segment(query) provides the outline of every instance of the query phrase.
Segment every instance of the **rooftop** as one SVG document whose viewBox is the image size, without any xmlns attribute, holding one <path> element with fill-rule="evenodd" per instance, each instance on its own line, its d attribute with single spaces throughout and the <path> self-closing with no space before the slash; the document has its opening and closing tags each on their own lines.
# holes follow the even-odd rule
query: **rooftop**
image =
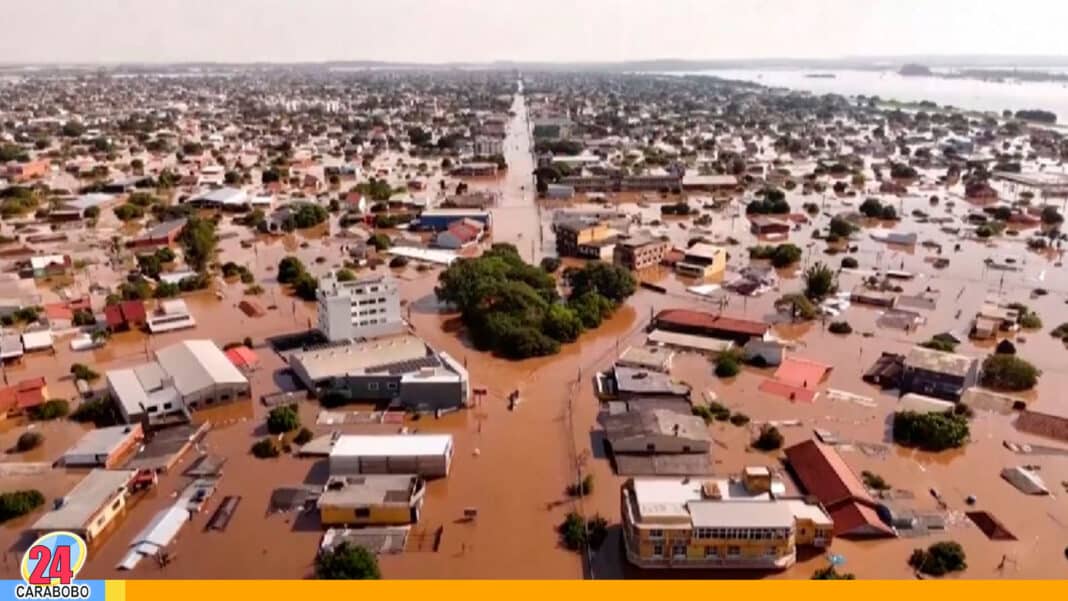
<svg viewBox="0 0 1068 601">
<path fill-rule="evenodd" d="M 662 311 L 656 315 L 655 324 L 660 325 L 667 324 L 687 327 L 704 328 L 755 336 L 763 336 L 770 327 L 764 322 L 704 312 L 681 309 L 670 309 Z"/>
<path fill-rule="evenodd" d="M 123 445 L 126 440 L 132 436 L 138 436 L 140 432 L 140 427 L 131 425 L 120 425 L 92 430 L 81 437 L 77 443 L 66 451 L 65 455 L 108 455 Z"/>
<path fill-rule="evenodd" d="M 62 504 L 42 516 L 31 528 L 36 531 L 79 530 L 83 529 L 99 510 L 121 492 L 136 472 L 132 470 L 116 470 L 94 469 L 61 499 Z"/>
<path fill-rule="evenodd" d="M 416 475 L 364 475 L 362 476 L 336 476 L 329 478 L 318 501 L 319 506 L 327 505 L 336 506 L 397 505 L 409 506 L 414 498 L 422 492 L 422 480 Z"/>
<path fill-rule="evenodd" d="M 617 390 L 624 392 L 630 392 L 640 394 L 664 394 L 680 396 L 686 395 L 690 390 L 689 386 L 676 382 L 667 374 L 622 366 L 617 365 L 613 370 Z"/>
<path fill-rule="evenodd" d="M 689 439 L 711 442 L 712 438 L 702 418 L 693 415 L 683 414 L 663 409 L 648 409 L 604 417 L 604 422 L 607 438 L 612 439 L 619 439 L 650 434 L 672 436 Z"/>
<path fill-rule="evenodd" d="M 347 375 L 360 375 L 385 369 L 389 371 L 399 368 L 404 371 L 437 366 L 439 363 L 423 341 L 418 337 L 406 334 L 397 336 L 303 351 L 291 355 L 290 361 L 303 367 L 311 380 L 316 381 L 326 378 Z M 409 365 L 412 369 L 403 369 Z"/>
<path fill-rule="evenodd" d="M 341 435 L 336 441 L 331 451 L 331 456 L 390 457 L 399 456 L 426 456 L 447 454 L 452 448 L 453 440 L 451 435 L 443 434 L 419 434 L 391 435 Z"/>
<path fill-rule="evenodd" d="M 974 358 L 968 356 L 934 350 L 915 345 L 907 355 L 904 363 L 906 368 L 915 368 L 933 372 L 961 377 L 965 376 L 976 362 Z"/>
</svg>

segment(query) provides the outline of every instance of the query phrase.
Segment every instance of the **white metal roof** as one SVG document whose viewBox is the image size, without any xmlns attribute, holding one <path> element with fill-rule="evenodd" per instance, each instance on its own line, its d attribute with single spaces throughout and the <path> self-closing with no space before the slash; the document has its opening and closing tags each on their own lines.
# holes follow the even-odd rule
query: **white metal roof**
<svg viewBox="0 0 1068 601">
<path fill-rule="evenodd" d="M 443 434 L 410 434 L 406 435 L 343 435 L 336 441 L 330 456 L 390 457 L 405 456 L 428 456 L 448 454 L 452 446 L 452 435 Z"/>
<path fill-rule="evenodd" d="M 51 330 L 38 330 L 40 331 L 26 332 L 22 333 L 22 342 L 26 350 L 32 350 L 46 348 L 53 346 L 53 336 Z"/>
<path fill-rule="evenodd" d="M 689 507 L 692 525 L 696 527 L 783 528 L 791 528 L 794 523 L 794 515 L 787 504 L 775 502 L 754 503 L 750 502 L 718 501 L 690 502 Z"/>
<path fill-rule="evenodd" d="M 161 367 L 173 380 L 175 388 L 184 396 L 194 393 L 214 385 L 227 384 L 247 384 L 247 379 L 211 340 L 186 340 L 157 350 L 156 357 Z"/>
</svg>

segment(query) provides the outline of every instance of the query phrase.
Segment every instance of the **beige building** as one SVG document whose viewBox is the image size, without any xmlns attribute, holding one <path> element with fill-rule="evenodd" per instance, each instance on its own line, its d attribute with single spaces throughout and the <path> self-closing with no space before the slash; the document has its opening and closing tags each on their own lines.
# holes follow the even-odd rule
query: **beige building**
<svg viewBox="0 0 1068 601">
<path fill-rule="evenodd" d="M 615 264 L 620 265 L 632 270 L 639 270 L 659 265 L 670 249 L 670 244 L 665 241 L 647 236 L 634 236 L 619 240 L 616 244 L 613 253 L 613 260 Z"/>
<path fill-rule="evenodd" d="M 698 243 L 685 250 L 683 259 L 674 264 L 677 273 L 683 276 L 701 279 L 709 278 L 723 273 L 726 268 L 727 258 L 727 252 L 725 248 L 705 243 Z"/>
<path fill-rule="evenodd" d="M 91 542 L 118 517 L 122 514 L 130 491 L 128 487 L 136 474 L 135 470 L 116 470 L 94 469 L 67 494 L 58 500 L 55 507 L 39 519 L 29 530 L 38 535 L 58 531 L 72 532 L 83 537 L 87 542 Z"/>
<path fill-rule="evenodd" d="M 821 506 L 803 499 L 780 496 L 786 490 L 765 467 L 749 467 L 738 478 L 635 478 L 624 483 L 621 496 L 621 509 L 626 557 L 632 564 L 645 568 L 711 568 L 780 570 L 795 564 L 797 546 L 828 547 L 833 537 L 833 522 Z"/>
</svg>

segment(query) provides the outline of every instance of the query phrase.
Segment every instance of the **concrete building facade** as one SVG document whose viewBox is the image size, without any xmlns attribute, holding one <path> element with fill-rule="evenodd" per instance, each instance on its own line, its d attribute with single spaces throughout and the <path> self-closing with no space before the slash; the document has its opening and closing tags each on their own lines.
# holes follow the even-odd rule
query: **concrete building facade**
<svg viewBox="0 0 1068 601">
<path fill-rule="evenodd" d="M 318 328 L 330 342 L 358 339 L 368 339 L 401 332 L 405 327 L 400 311 L 400 301 L 396 282 L 388 276 L 378 276 L 343 282 L 332 272 L 320 279 L 317 294 Z"/>
</svg>

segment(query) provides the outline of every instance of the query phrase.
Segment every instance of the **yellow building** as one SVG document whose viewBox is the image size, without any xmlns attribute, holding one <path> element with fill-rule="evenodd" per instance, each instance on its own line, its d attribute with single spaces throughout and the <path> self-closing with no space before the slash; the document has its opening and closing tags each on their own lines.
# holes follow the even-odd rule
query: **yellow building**
<svg viewBox="0 0 1068 601">
<path fill-rule="evenodd" d="M 367 526 L 404 525 L 417 523 L 425 491 L 425 484 L 421 477 L 413 475 L 362 475 L 330 477 L 317 503 L 323 527 L 346 526 Z"/>
<path fill-rule="evenodd" d="M 684 257 L 675 264 L 675 269 L 678 274 L 688 277 L 703 279 L 710 278 L 724 272 L 726 268 L 727 258 L 727 250 L 722 247 L 698 242 L 684 251 Z"/>
<path fill-rule="evenodd" d="M 618 236 L 619 232 L 603 223 L 593 223 L 580 219 L 557 222 L 553 227 L 556 238 L 557 251 L 560 256 L 581 256 L 583 247 Z"/>
<path fill-rule="evenodd" d="M 621 502 L 625 548 L 628 561 L 642 568 L 675 568 L 784 569 L 795 563 L 797 545 L 824 547 L 829 545 L 833 536 L 833 522 L 820 505 L 798 498 L 787 498 L 780 496 L 784 489 L 781 483 L 774 481 L 768 468 L 746 468 L 740 478 L 682 479 L 641 478 L 628 480 L 622 487 Z"/>
</svg>

